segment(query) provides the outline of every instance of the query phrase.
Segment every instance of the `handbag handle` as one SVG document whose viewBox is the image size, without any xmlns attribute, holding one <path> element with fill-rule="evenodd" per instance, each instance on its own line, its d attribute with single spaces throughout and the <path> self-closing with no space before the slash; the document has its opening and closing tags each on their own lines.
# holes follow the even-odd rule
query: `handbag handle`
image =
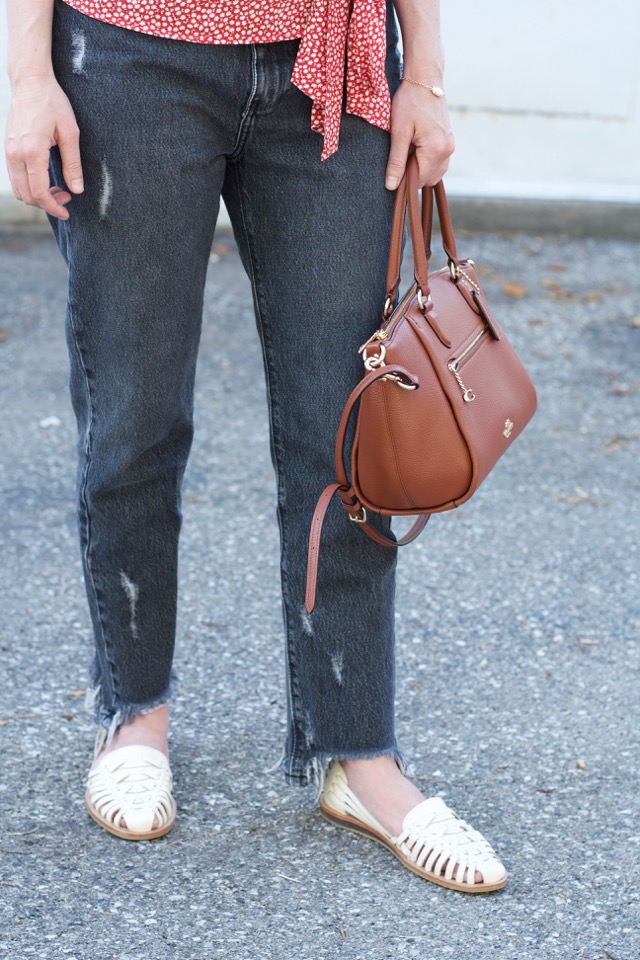
<svg viewBox="0 0 640 960">
<path fill-rule="evenodd" d="M 415 152 L 409 156 L 405 173 L 397 189 L 393 214 L 386 284 L 385 317 L 389 317 L 396 304 L 399 285 L 404 221 L 407 210 L 409 215 L 409 229 L 413 252 L 415 282 L 425 298 L 429 296 L 428 266 L 431 255 L 431 244 L 434 198 L 439 215 L 443 249 L 447 256 L 453 280 L 457 278 L 459 259 L 443 181 L 432 187 L 424 187 L 422 191 L 422 208 L 420 213 L 418 179 L 418 164 Z"/>
</svg>

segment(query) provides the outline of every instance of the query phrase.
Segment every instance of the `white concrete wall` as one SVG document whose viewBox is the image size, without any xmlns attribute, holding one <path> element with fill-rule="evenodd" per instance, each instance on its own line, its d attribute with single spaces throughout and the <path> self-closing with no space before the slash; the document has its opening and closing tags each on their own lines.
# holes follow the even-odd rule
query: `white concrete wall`
<svg viewBox="0 0 640 960">
<path fill-rule="evenodd" d="M 443 30 L 447 60 L 446 89 L 453 116 L 457 147 L 448 178 L 449 191 L 473 195 L 600 200 L 640 202 L 640 0 L 484 0 L 442 0 Z"/>
<path fill-rule="evenodd" d="M 581 199 L 640 203 L 640 0 L 484 0 L 442 0 L 443 31 L 447 56 L 446 89 L 453 116 L 457 147 L 447 181 L 451 194 L 494 197 Z M 5 117 L 9 93 L 5 67 L 6 30 L 4 19 L 0 27 L 0 111 Z M 11 202 L 8 178 L 2 163 L 0 175 L 0 216 L 28 210 Z"/>
</svg>

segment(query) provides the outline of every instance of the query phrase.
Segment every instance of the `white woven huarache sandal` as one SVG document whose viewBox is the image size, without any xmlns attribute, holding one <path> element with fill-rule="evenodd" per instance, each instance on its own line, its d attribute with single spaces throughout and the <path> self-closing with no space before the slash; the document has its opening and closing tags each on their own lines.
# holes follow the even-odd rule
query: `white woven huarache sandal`
<svg viewBox="0 0 640 960">
<path fill-rule="evenodd" d="M 507 882 L 506 870 L 485 838 L 461 819 L 439 798 L 428 799 L 419 804 L 404 817 L 402 833 L 395 837 L 389 834 L 364 807 L 349 787 L 344 770 L 340 763 L 334 761 L 327 772 L 320 807 L 322 815 L 334 824 L 376 840 L 392 851 L 406 867 L 418 875 L 444 887 L 467 893 L 485 893 L 501 889 Z M 476 872 L 482 876 L 482 882 L 476 882 Z"/>
<path fill-rule="evenodd" d="M 176 807 L 172 792 L 172 776 L 167 757 L 160 750 L 140 745 L 132 745 L 116 749 L 106 755 L 89 773 L 85 797 L 85 802 L 90 816 L 101 826 L 115 836 L 130 840 L 146 840 L 161 837 L 172 828 L 176 817 Z M 99 743 L 104 740 L 99 734 L 96 746 L 99 753 Z M 126 827 L 121 825 L 121 820 L 125 821 Z"/>
</svg>

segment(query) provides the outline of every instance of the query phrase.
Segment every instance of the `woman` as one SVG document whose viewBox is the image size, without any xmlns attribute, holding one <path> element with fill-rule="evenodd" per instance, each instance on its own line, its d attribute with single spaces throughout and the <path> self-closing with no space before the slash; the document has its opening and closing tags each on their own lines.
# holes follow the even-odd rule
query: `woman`
<svg viewBox="0 0 640 960">
<path fill-rule="evenodd" d="M 421 184 L 435 184 L 446 170 L 453 143 L 442 85 L 443 62 L 437 0 L 396 0 L 403 40 L 405 82 L 401 82 L 393 8 L 382 0 L 299 0 L 292 2 L 205 0 L 8 0 L 12 102 L 5 141 L 15 197 L 46 210 L 69 268 L 67 334 L 71 364 L 71 394 L 79 431 L 79 524 L 86 585 L 95 636 L 92 688 L 99 733 L 85 798 L 90 815 L 115 836 L 143 840 L 167 833 L 175 819 L 167 741 L 176 602 L 176 575 L 181 483 L 192 439 L 193 385 L 206 268 L 221 194 L 225 200 L 253 293 L 267 376 L 272 453 L 277 476 L 287 654 L 288 732 L 283 768 L 289 781 L 324 783 L 320 808 L 331 821 L 380 840 L 414 872 L 443 886 L 482 893 L 505 885 L 506 872 L 486 841 L 436 799 L 426 800 L 406 776 L 394 732 L 393 610 L 395 553 L 372 544 L 337 509 L 325 527 L 319 601 L 311 617 L 303 609 L 308 528 L 317 494 L 331 477 L 333 441 L 342 406 L 360 373 L 356 348 L 374 330 L 382 301 L 393 197 L 411 149 L 417 154 Z M 328 378 L 323 358 L 331 345 L 332 373 Z"/>
</svg>

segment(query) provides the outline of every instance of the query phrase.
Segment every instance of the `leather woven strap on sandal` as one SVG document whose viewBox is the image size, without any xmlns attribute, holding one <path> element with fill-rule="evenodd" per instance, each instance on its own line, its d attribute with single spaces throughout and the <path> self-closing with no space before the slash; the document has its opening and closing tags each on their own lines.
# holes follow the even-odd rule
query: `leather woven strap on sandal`
<svg viewBox="0 0 640 960">
<path fill-rule="evenodd" d="M 161 836 L 170 830 L 175 819 L 176 807 L 172 792 L 172 776 L 167 758 L 160 750 L 140 745 L 132 745 L 117 749 L 105 755 L 89 773 L 85 798 L 88 810 L 93 819 L 111 833 L 126 839 L 150 839 Z"/>
<path fill-rule="evenodd" d="M 341 418 L 337 433 L 335 451 L 335 461 L 337 482 L 326 487 L 319 499 L 312 520 L 309 544 L 305 605 L 308 613 L 313 612 L 315 604 L 320 545 L 323 522 L 328 508 L 334 496 L 338 496 L 351 519 L 359 524 L 360 529 L 379 545 L 393 547 L 405 545 L 417 537 L 424 528 L 429 518 L 428 513 L 419 517 L 405 536 L 398 540 L 387 537 L 375 529 L 366 519 L 366 510 L 360 502 L 348 478 L 344 449 L 347 429 L 350 418 L 356 404 L 363 392 L 378 381 L 387 377 L 397 377 L 407 386 L 419 387 L 419 380 L 403 367 L 390 365 L 373 370 L 363 378 L 349 396 Z"/>
<path fill-rule="evenodd" d="M 394 837 L 373 817 L 350 788 L 344 769 L 339 762 L 333 762 L 327 773 L 320 808 L 324 817 L 336 825 L 376 840 L 393 852 L 404 865 L 423 878 L 445 887 L 467 893 L 486 893 L 501 889 L 507 882 L 506 870 L 488 841 L 476 830 L 454 813 L 440 797 L 425 799 L 404 817 L 401 833 Z"/>
</svg>

